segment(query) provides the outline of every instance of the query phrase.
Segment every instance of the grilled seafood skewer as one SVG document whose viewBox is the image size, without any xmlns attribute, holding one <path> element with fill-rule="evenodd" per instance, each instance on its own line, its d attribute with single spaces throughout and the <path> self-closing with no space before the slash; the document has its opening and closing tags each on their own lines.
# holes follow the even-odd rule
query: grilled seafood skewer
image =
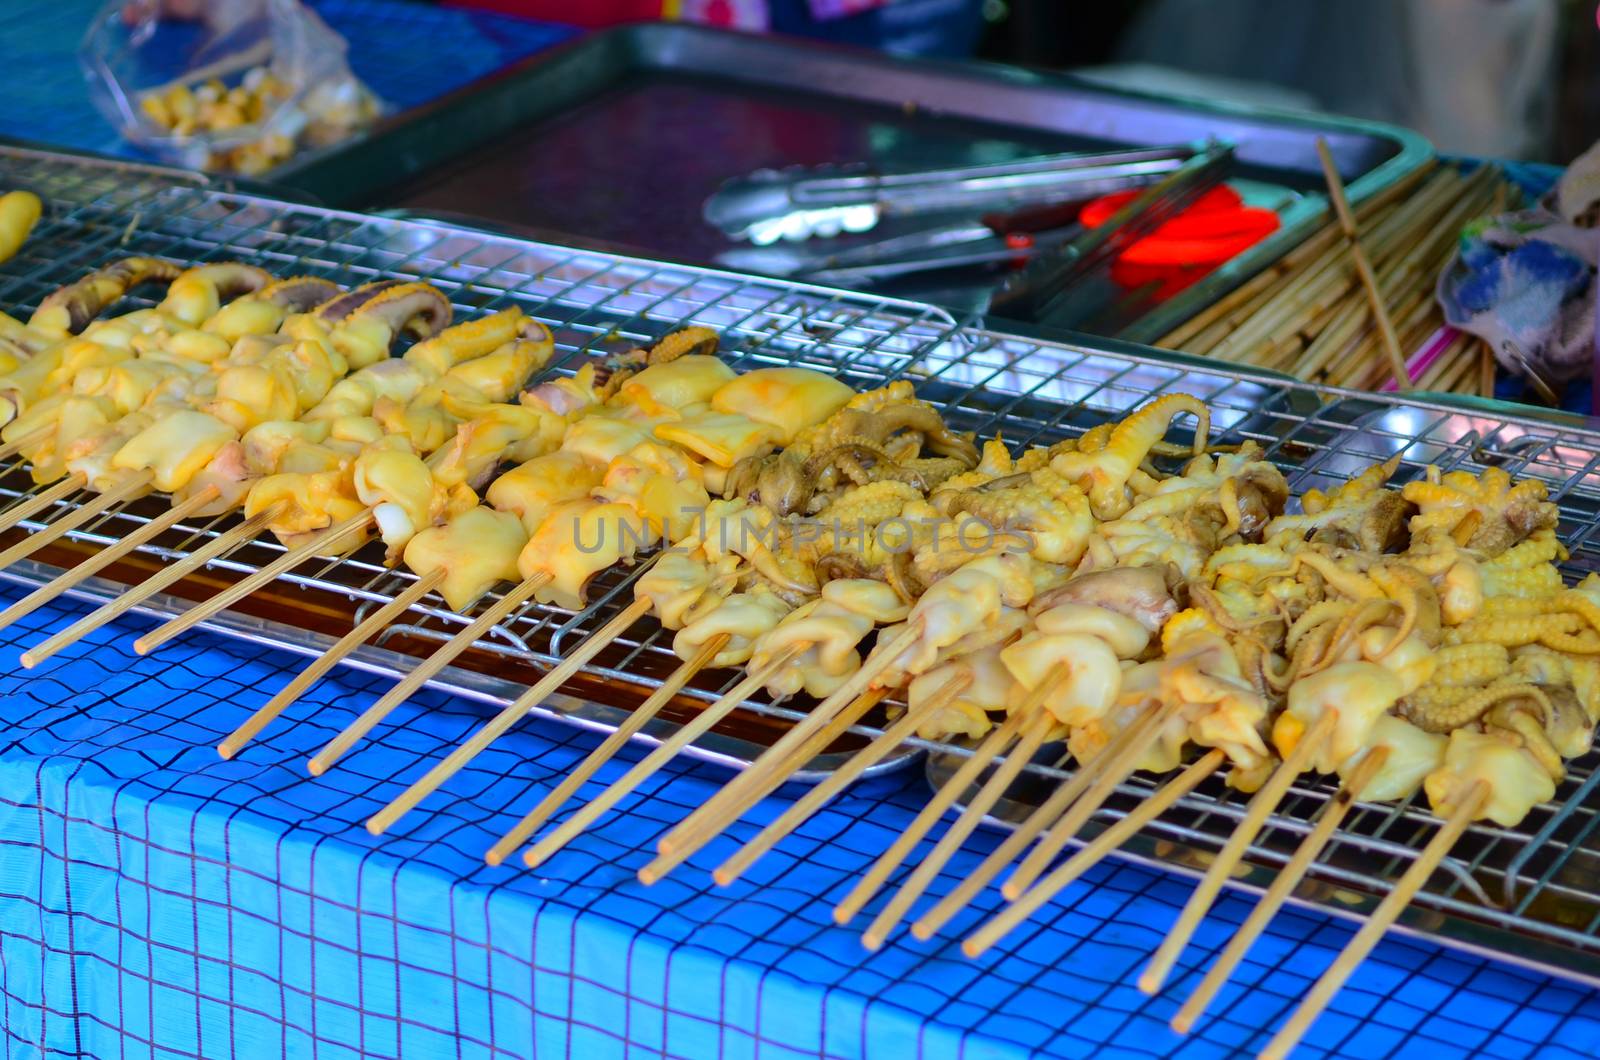
<svg viewBox="0 0 1600 1060">
<path fill-rule="evenodd" d="M 645 463 L 642 474 L 626 475 L 615 486 L 617 500 L 581 501 L 554 509 L 529 540 L 517 562 L 525 584 L 537 581 L 541 597 L 568 606 L 582 605 L 582 588 L 597 571 L 633 556 L 640 546 L 654 544 L 673 521 L 652 497 L 652 484 L 660 484 L 677 504 L 682 478 L 671 470 L 657 470 Z M 818 373 L 796 369 L 760 369 L 722 383 L 711 391 L 709 403 L 721 418 L 713 438 L 729 420 L 743 419 L 768 428 L 758 433 L 736 423 L 740 438 L 769 437 L 774 430 L 783 438 L 827 417 L 843 403 L 843 385 Z M 558 671 L 570 676 L 565 664 L 510 705 L 464 744 L 367 822 L 375 834 L 387 829 L 556 688 L 547 678 Z M 578 649 L 586 661 L 650 609 L 649 600 L 639 600 Z M 616 526 L 589 556 L 581 546 L 584 523 L 598 519 Z M 665 404 L 652 392 L 632 396 L 625 385 L 616 396 L 646 408 Z M 706 436 L 679 432 L 673 440 L 692 451 Z M 589 445 L 590 432 L 581 432 L 575 441 L 570 430 L 562 447 Z M 731 467 L 734 451 L 715 452 L 714 458 Z M 662 354 L 676 357 L 682 352 L 675 344 L 664 347 Z M 608 484 L 620 464 L 614 457 L 607 474 Z M 663 394 L 672 395 L 672 385 L 662 385 Z M 630 382 L 640 385 L 645 373 Z M 641 522 L 646 534 L 636 532 Z M 571 534 L 563 543 L 560 533 Z"/>
<path fill-rule="evenodd" d="M 227 357 L 217 363 L 216 389 L 196 388 L 189 400 L 204 400 L 208 412 L 178 407 L 145 424 L 134 413 L 85 441 L 87 451 L 68 448 L 91 467 L 107 466 L 108 472 L 150 470 L 156 486 L 186 502 L 185 489 L 238 441 L 237 427 L 249 426 L 247 438 L 272 425 L 274 416 L 292 416 L 306 404 L 320 399 L 350 363 L 331 348 L 336 338 L 355 353 L 387 341 L 408 322 L 405 313 L 423 320 L 442 319 L 438 306 L 449 307 L 440 294 L 425 286 L 386 283 L 340 295 L 318 308 L 316 318 L 305 313 L 283 315 L 280 327 L 290 330 L 312 325 L 320 331 L 294 342 L 272 340 L 251 349 L 244 346 L 253 335 L 246 330 Z M 34 664 L 68 642 L 132 607 L 158 590 L 148 581 L 74 625 L 67 636 L 55 637 L 24 654 L 25 665 Z M 247 520 L 211 544 L 210 559 L 225 554 L 283 513 L 284 505 L 275 503 L 246 513 Z M 271 298 L 275 286 L 288 305 L 327 292 L 319 282 L 297 280 L 255 288 L 273 320 L 287 307 Z M 237 490 L 230 495 L 213 480 L 199 487 L 209 498 L 193 509 L 218 513 L 240 502 Z M 307 439 L 291 430 L 270 452 L 273 461 L 284 459 Z M 217 284 L 204 267 L 181 274 L 179 279 L 198 274 L 192 285 L 203 293 Z M 285 569 L 314 550 L 296 548 L 278 562 Z M 230 602 L 256 586 L 228 591 L 223 600 Z M 120 432 L 130 420 L 139 430 L 124 440 Z M 343 306 L 350 312 L 347 322 L 328 307 Z M 226 350 L 228 341 L 213 333 L 194 331 L 218 340 Z M 251 474 L 242 460 L 235 477 Z M 199 313 L 179 303 L 177 312 Z M 385 315 L 391 312 L 403 314 L 396 321 Z"/>
</svg>

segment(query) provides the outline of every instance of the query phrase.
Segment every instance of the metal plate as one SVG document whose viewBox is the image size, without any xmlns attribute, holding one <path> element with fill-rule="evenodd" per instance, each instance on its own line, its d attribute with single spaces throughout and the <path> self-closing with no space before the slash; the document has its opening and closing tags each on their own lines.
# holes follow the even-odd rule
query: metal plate
<svg viewBox="0 0 1600 1060">
<path fill-rule="evenodd" d="M 932 62 L 684 25 L 656 24 L 615 29 L 566 45 L 388 124 L 344 149 L 292 163 L 274 177 L 343 207 L 396 207 L 434 217 L 475 218 L 538 237 L 554 233 L 602 248 L 706 264 L 732 245 L 701 219 L 701 204 L 724 180 L 762 168 L 841 162 L 910 167 L 1002 160 L 1032 153 L 1186 142 L 1213 136 L 1238 144 L 1239 176 L 1307 193 L 1323 187 L 1314 140 L 1326 136 L 1354 201 L 1373 193 L 1418 167 L 1432 152 L 1415 133 L 1375 123 L 1334 117 L 1296 115 L 1117 91 L 1062 75 L 983 64 Z M 1159 336 L 1273 260 L 1311 231 L 1326 204 L 1321 195 L 1307 194 L 1286 210 L 1281 231 L 1116 334 L 1143 342 Z M 987 283 L 955 290 L 937 279 L 940 301 L 965 307 L 987 298 Z M 922 222 L 881 225 L 871 236 L 892 236 Z M 932 297 L 926 283 L 892 290 L 906 297 Z"/>
</svg>

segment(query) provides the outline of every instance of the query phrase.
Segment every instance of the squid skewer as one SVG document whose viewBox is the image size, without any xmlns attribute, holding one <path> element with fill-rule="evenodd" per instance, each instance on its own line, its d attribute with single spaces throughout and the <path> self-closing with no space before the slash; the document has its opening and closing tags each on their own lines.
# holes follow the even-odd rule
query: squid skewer
<svg viewBox="0 0 1600 1060">
<path fill-rule="evenodd" d="M 878 762 L 964 691 L 974 680 L 968 671 L 956 675 L 931 696 L 906 712 L 882 733 L 821 782 L 813 787 L 798 801 L 718 867 L 712 875 L 719 885 L 725 886 L 733 882 L 757 860 L 825 804 L 830 799 Z"/>
<path fill-rule="evenodd" d="M 541 507 L 537 513 L 496 512 L 481 505 L 454 518 L 449 526 L 421 533 L 406 546 L 406 562 L 416 571 L 423 562 L 449 568 L 453 537 L 468 541 L 478 534 L 466 529 L 466 521 L 475 519 L 487 526 L 497 517 L 508 520 L 519 540 L 512 565 L 494 580 L 520 580 L 511 595 L 520 603 L 557 585 L 563 572 L 534 548 L 541 532 L 548 530 L 557 535 L 563 529 L 569 531 L 567 556 L 588 561 L 595 559 L 576 551 L 582 539 L 581 522 L 584 518 L 606 517 L 614 511 L 634 513 L 624 505 L 574 501 L 575 509 L 559 508 L 553 512 Z M 475 639 L 495 623 L 481 624 L 481 618 L 434 652 L 422 666 L 422 675 L 402 681 L 344 730 L 309 762 L 313 775 L 319 775 L 434 674 L 473 644 Z M 715 335 L 702 328 L 666 338 L 655 348 L 671 355 L 682 351 L 676 339 Z M 602 546 L 609 537 L 627 537 L 630 529 L 614 518 L 600 524 Z M 505 503 L 517 495 L 491 487 L 490 496 Z M 563 448 L 574 442 L 574 425 L 566 428 L 560 444 Z M 502 600 L 492 611 L 496 622 L 510 614 L 511 607 L 501 608 Z M 522 524 L 536 518 L 541 528 L 530 538 Z M 625 542 L 616 542 L 615 554 L 620 559 L 630 554 Z M 628 377 L 614 375 L 609 382 L 612 388 Z M 596 643 L 588 657 L 605 646 Z M 581 593 L 581 583 L 569 591 Z M 447 601 L 455 597 L 446 587 Z M 633 546 L 643 544 L 643 533 Z M 435 544 L 440 555 L 432 555 Z"/>
<path fill-rule="evenodd" d="M 140 432 L 115 452 L 114 467 L 136 471 L 155 469 L 155 484 L 175 492 L 190 480 L 209 456 L 226 443 L 227 437 L 215 436 L 205 428 L 192 432 L 183 416 L 197 417 L 232 435 L 231 429 L 205 413 L 176 410 Z M 194 556 L 139 584 L 50 639 L 24 653 L 22 665 L 33 666 L 66 645 L 134 607 L 174 581 L 173 569 L 186 574 L 242 545 L 284 512 L 287 504 L 279 501 L 247 516 L 245 522 L 225 531 L 202 550 L 205 559 L 194 565 Z M 436 290 L 413 291 L 424 286 L 383 283 L 341 295 L 317 309 L 323 315 L 333 306 L 353 303 L 358 311 L 346 327 L 357 328 L 372 347 L 383 341 L 378 355 L 383 355 L 390 337 L 412 317 L 428 319 L 427 312 L 416 309 L 416 294 L 429 292 L 447 307 Z M 382 318 L 365 315 L 396 303 L 407 318 L 393 327 Z M 173 445 L 187 455 L 174 456 Z"/>
<path fill-rule="evenodd" d="M 1047 877 L 965 940 L 962 945 L 963 953 L 972 959 L 980 956 L 1091 867 L 1108 855 L 1146 824 L 1190 792 L 1224 763 L 1226 757 L 1220 749 L 1212 749 L 1143 801 L 1131 812 L 1110 826 L 1076 854 L 1051 871 Z"/>
<path fill-rule="evenodd" d="M 576 792 L 702 670 L 721 657 L 735 635 L 729 630 L 719 630 L 678 652 L 684 660 L 650 697 L 628 714 L 628 718 L 486 853 L 486 863 L 498 866 L 542 827 Z M 716 546 L 722 532 L 706 530 L 703 524 L 701 533 L 680 541 L 635 582 L 636 599 L 647 601 L 663 628 L 681 630 L 696 617 L 701 617 L 718 607 L 737 578 L 738 566 L 717 568 L 706 554 L 707 546 Z M 726 505 L 722 509 L 740 518 L 738 507 Z M 727 558 L 744 561 L 734 553 Z"/>
<path fill-rule="evenodd" d="M 440 569 L 418 579 L 393 599 L 372 613 L 308 666 L 218 745 L 219 757 L 229 760 L 263 729 L 336 664 L 438 586 L 444 577 L 444 571 Z"/>
<path fill-rule="evenodd" d="M 582 579 L 574 584 L 574 570 L 586 577 L 631 555 L 641 544 L 653 544 L 667 518 L 649 511 L 649 483 L 672 485 L 672 475 L 649 469 L 635 500 L 578 506 L 575 515 L 570 508 L 557 508 L 530 538 L 518 562 L 525 576 L 544 579 L 557 603 L 582 604 Z M 792 438 L 794 433 L 824 419 L 846 402 L 851 391 L 835 379 L 807 369 L 760 369 L 721 383 L 710 392 L 710 405 L 725 421 L 738 418 L 759 428 L 756 445 L 776 431 L 781 438 Z M 369 831 L 385 830 L 472 759 L 538 701 L 527 694 L 368 822 Z M 571 548 L 555 548 L 563 528 L 571 529 L 570 543 L 581 541 L 583 520 L 603 516 L 615 524 L 616 547 L 601 548 L 593 555 L 579 555 Z M 622 613 L 627 622 L 614 620 L 579 647 L 586 662 L 650 609 L 649 601 L 637 601 Z M 715 334 L 705 329 L 691 329 L 658 345 L 657 350 L 676 357 L 687 343 L 715 342 Z M 674 431 L 658 431 L 659 437 L 693 449 L 696 443 L 687 428 L 673 423 Z M 649 532 L 627 545 L 628 526 L 641 523 Z M 536 689 L 546 696 L 556 687 L 542 681 Z M 730 455 L 725 455 L 720 466 L 732 466 Z M 738 406 L 749 408 L 749 417 L 738 413 Z M 644 401 L 662 404 L 647 393 Z M 563 681 L 574 671 L 563 669 Z M 563 446 L 573 441 L 570 430 Z"/>
<path fill-rule="evenodd" d="M 892 588 L 878 582 L 860 579 L 837 579 L 821 586 L 819 597 L 792 611 L 759 637 L 749 665 L 760 666 L 772 655 L 795 644 L 805 650 L 794 672 L 767 691 L 779 695 L 790 695 L 803 690 L 823 698 L 823 704 L 810 711 L 714 797 L 659 841 L 660 853 L 681 855 L 669 863 L 676 865 L 734 821 L 812 757 L 803 751 L 840 716 L 860 717 L 888 691 L 879 683 L 860 686 L 853 701 L 844 701 L 842 716 L 826 704 L 837 699 L 839 686 L 862 666 L 856 646 L 877 626 L 903 621 L 909 610 Z"/>
<path fill-rule="evenodd" d="M 343 539 L 366 529 L 376 516 L 368 509 L 335 522 L 283 556 L 136 640 L 134 645 L 136 653 L 147 654 L 162 644 L 231 605 L 309 557 L 338 547 Z M 422 351 L 438 350 L 437 356 L 452 364 L 475 360 L 512 341 L 525 324 L 520 310 L 508 310 L 459 327 L 457 336 L 442 332 L 421 344 Z M 544 356 L 539 361 L 547 360 L 554 343 L 541 325 L 534 325 L 543 335 Z"/>
<path fill-rule="evenodd" d="M 1158 991 L 1224 884 L 1295 779 L 1308 765 L 1324 739 L 1332 734 L 1337 722 L 1337 713 L 1330 711 L 1323 714 L 1312 729 L 1250 800 L 1245 814 L 1185 906 L 1178 920 L 1139 979 L 1138 986 L 1147 995 Z"/>
<path fill-rule="evenodd" d="M 1488 781 L 1480 779 L 1473 782 L 1435 835 L 1337 958 L 1312 987 L 1288 1021 L 1277 1032 L 1260 1055 L 1268 1060 L 1280 1060 L 1288 1055 L 1339 990 L 1394 923 L 1461 835 L 1492 798 L 1492 788 Z"/>
<path fill-rule="evenodd" d="M 764 668 L 749 674 L 715 702 L 702 711 L 594 799 L 585 804 L 570 818 L 524 853 L 523 859 L 527 868 L 537 867 L 578 835 L 602 814 L 660 769 L 687 745 L 708 731 L 738 707 L 800 653 L 796 650 L 779 656 Z"/>
<path fill-rule="evenodd" d="M 1343 786 L 1322 812 L 1315 826 L 1274 879 L 1243 925 L 1237 930 L 1211 969 L 1171 1021 L 1173 1031 L 1187 1034 L 1285 901 L 1293 892 L 1368 783 L 1383 765 L 1388 753 L 1386 748 L 1378 747 L 1362 757 Z"/>
<path fill-rule="evenodd" d="M 749 801 L 752 805 L 780 787 L 789 777 L 856 724 L 887 695 L 890 690 L 880 687 L 868 689 L 818 731 L 814 733 L 765 776 L 757 789 L 749 793 Z M 748 807 L 742 805 L 720 819 L 710 823 L 704 831 L 669 850 L 661 853 L 637 873 L 641 883 L 653 885 L 699 850 L 704 844 L 730 827 Z"/>
<path fill-rule="evenodd" d="M 699 673 L 724 649 L 732 635 L 719 632 L 705 643 L 694 656 L 684 662 L 654 692 L 575 769 L 511 830 L 486 853 L 485 861 L 492 866 L 497 866 L 524 844 L 608 761 Z"/>
<path fill-rule="evenodd" d="M 1033 691 L 1018 712 L 1024 719 L 1017 741 L 1003 760 L 970 800 L 957 819 L 894 895 L 863 934 L 862 943 L 869 951 L 880 948 L 960 846 L 980 824 L 987 813 L 1009 788 L 1023 767 L 1031 761 L 1054 724 L 1054 718 L 1041 708 L 1055 686 L 1069 680 L 1069 670 L 1064 664 Z M 974 782 L 982 768 L 981 763 L 970 776 Z"/>
<path fill-rule="evenodd" d="M 999 658 L 1016 683 L 1030 692 L 1018 710 L 1024 717 L 1019 740 L 1006 759 L 970 801 L 960 817 L 907 880 L 863 936 L 865 946 L 878 948 L 1005 791 L 1056 725 L 1082 725 L 1112 709 L 1123 681 L 1119 657 L 1132 659 L 1143 652 L 1150 639 L 1147 629 L 1132 620 L 1103 608 L 1070 603 L 1044 610 L 1033 618 L 1037 628 L 1000 651 Z"/>
<path fill-rule="evenodd" d="M 760 664 L 751 663 L 743 680 L 672 738 L 676 747 L 685 746 L 743 703 L 750 693 L 770 683 L 806 653 L 808 644 L 796 642 L 782 647 Z M 531 867 L 547 859 L 578 834 L 602 812 L 666 762 L 670 755 L 651 755 L 527 852 L 524 860 Z M 727 634 L 735 634 L 735 643 L 727 644 L 711 661 L 728 663 L 751 658 L 756 634 L 750 627 L 760 619 L 758 612 L 767 611 L 764 621 L 775 624 L 777 617 L 758 605 L 757 598 L 746 593 L 743 598 L 731 598 L 701 621 L 713 641 Z M 847 703 L 865 690 L 874 673 L 864 666 L 840 686 L 835 696 Z M 515 831 L 531 835 L 524 821 Z M 804 741 L 805 736 L 789 742 L 788 748 Z M 680 637 L 695 630 L 692 626 L 681 632 Z M 734 618 L 725 622 L 722 617 L 731 612 Z M 734 626 L 730 629 L 716 629 L 720 626 Z M 813 733 L 821 724 L 807 730 Z"/>
<path fill-rule="evenodd" d="M 1077 768 L 1072 777 L 1062 784 L 1024 821 L 974 870 L 964 878 L 959 886 L 913 924 L 911 930 L 913 936 L 921 940 L 929 939 L 951 918 L 963 909 L 1002 871 L 1013 863 L 1018 855 L 1074 805 L 1095 780 L 1105 771 L 1107 762 L 1134 744 L 1136 736 L 1142 732 L 1142 727 L 1134 726 L 1124 730 L 1099 754 Z"/>
<path fill-rule="evenodd" d="M 871 655 L 847 683 L 820 701 L 768 751 L 768 763 L 777 760 L 826 724 L 865 690 L 877 684 L 898 685 L 909 675 L 927 669 L 937 661 L 938 651 L 977 629 L 1000 612 L 1004 605 L 1026 603 L 1034 589 L 1027 575 L 1027 556 L 1007 554 L 975 560 L 936 582 L 914 604 L 903 626 L 885 628 Z M 678 840 L 697 837 L 704 843 L 706 826 L 742 808 L 750 790 L 760 784 L 765 770 L 752 767 L 705 803 L 663 840 L 663 853 L 673 850 Z"/>
</svg>

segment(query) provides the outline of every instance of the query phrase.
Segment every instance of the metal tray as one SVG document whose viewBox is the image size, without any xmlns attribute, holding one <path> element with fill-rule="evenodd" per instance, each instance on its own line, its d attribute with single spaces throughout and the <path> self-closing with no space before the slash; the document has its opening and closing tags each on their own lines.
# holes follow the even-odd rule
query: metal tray
<svg viewBox="0 0 1600 1060">
<path fill-rule="evenodd" d="M 732 245 L 701 219 L 701 203 L 726 179 L 765 167 L 859 161 L 900 167 L 999 160 L 1031 153 L 1181 142 L 1216 136 L 1238 144 L 1239 176 L 1306 193 L 1285 211 L 1281 231 L 1128 326 L 1102 332 L 1146 342 L 1166 332 L 1279 256 L 1314 227 L 1325 206 L 1314 139 L 1326 136 L 1354 201 L 1374 193 L 1423 164 L 1432 151 L 1418 134 L 1373 122 L 1263 110 L 1112 90 L 1063 75 L 985 64 L 937 62 L 675 24 L 652 24 L 610 30 L 553 50 L 387 123 L 345 147 L 295 161 L 275 172 L 274 179 L 342 207 L 391 208 L 454 220 L 478 218 L 508 230 L 660 258 L 705 263 Z M 939 290 L 933 300 L 964 307 L 986 300 L 989 286 Z M 895 293 L 931 297 L 926 286 Z M 885 223 L 874 237 L 902 230 Z"/>
<path fill-rule="evenodd" d="M 1164 393 L 1187 391 L 1209 402 L 1216 430 L 1234 441 L 1256 440 L 1287 473 L 1295 492 L 1330 487 L 1370 464 L 1399 453 L 1403 480 L 1429 465 L 1475 468 L 1491 465 L 1545 481 L 1560 506 L 1569 577 L 1600 570 L 1600 431 L 1492 407 L 1470 412 L 1416 395 L 1358 394 L 1195 360 L 1173 361 L 1118 341 L 1066 342 L 996 331 L 925 305 L 534 243 L 440 225 L 365 216 L 251 196 L 168 178 L 160 171 L 0 147 L 0 182 L 50 189 L 52 210 L 16 258 L 0 267 L 0 306 L 27 307 L 56 285 L 118 254 L 163 254 L 184 260 L 244 258 L 286 275 L 312 271 L 354 280 L 389 274 L 426 279 L 447 291 L 463 314 L 516 304 L 552 326 L 560 353 L 553 370 L 570 370 L 579 353 L 647 340 L 686 322 L 717 328 L 737 364 L 805 364 L 832 371 L 861 389 L 906 377 L 959 428 L 1019 445 L 1049 444 Z M 1487 946 L 1500 956 L 1566 975 L 1595 976 L 1600 944 L 1599 752 L 1571 764 L 1557 798 L 1513 830 L 1478 823 L 1416 903 L 1411 926 L 1448 944 Z M 1408 805 L 1369 809 L 1334 846 L 1356 858 L 1358 869 L 1318 866 L 1316 909 L 1342 913 L 1389 888 L 1439 824 L 1422 808 Z M 527 605 L 476 647 L 506 658 L 533 656 L 546 663 L 605 623 L 630 596 L 626 573 L 605 580 L 594 604 L 578 614 Z M 1228 793 L 1202 787 L 1146 830 L 1157 845 L 1144 847 L 1164 864 L 1188 866 L 1239 813 Z M 404 578 L 361 554 L 283 576 L 269 589 L 302 587 L 368 602 L 391 599 Z M 1272 867 L 1333 790 L 1327 783 L 1306 777 L 1249 853 L 1253 864 Z M 646 685 L 673 659 L 658 630 L 643 622 L 622 641 L 623 662 L 585 675 Z M 406 620 L 413 635 L 439 640 L 466 621 L 434 605 L 417 606 Z M 213 567 L 246 572 L 283 553 L 271 540 L 254 542 Z M 90 544 L 115 539 L 141 516 L 114 514 L 71 535 Z M 226 518 L 193 528 L 156 557 L 180 554 L 229 524 Z M 960 747 L 912 740 L 905 747 L 958 756 Z M 281 642 L 292 651 L 315 651 L 302 632 Z M 752 708 L 792 720 L 794 709 L 757 704 Z M 247 630 L 261 644 L 278 637 Z"/>
<path fill-rule="evenodd" d="M 1401 917 L 1398 930 L 1600 987 L 1600 749 L 1572 761 L 1555 797 L 1514 828 L 1474 822 Z M 1270 408 L 1258 424 L 1277 434 L 1276 459 L 1304 443 L 1311 451 L 1288 473 L 1296 496 L 1312 486 L 1324 489 L 1396 453 L 1403 459 L 1396 481 L 1405 481 L 1429 463 L 1445 470 L 1499 465 L 1514 475 L 1541 477 L 1562 510 L 1560 536 L 1572 554 L 1561 570 L 1570 583 L 1600 569 L 1600 444 L 1595 422 L 1569 416 L 1550 417 L 1551 426 L 1527 431 L 1528 420 L 1505 422 L 1497 402 L 1474 400 L 1463 410 L 1416 393 L 1400 400 L 1351 393 L 1317 410 L 1313 422 L 1278 425 Z M 1358 921 L 1372 911 L 1438 825 L 1419 794 L 1401 803 L 1357 803 L 1311 868 L 1292 900 L 1301 907 Z M 1114 855 L 1200 877 L 1245 812 L 1248 798 L 1213 777 L 1117 850 Z M 1246 855 L 1245 871 L 1226 884 L 1257 895 L 1264 891 L 1306 833 L 1317 811 L 1339 789 L 1336 779 L 1307 774 L 1299 777 Z M 1071 770 L 1062 744 L 1044 746 L 985 821 L 1008 832 L 1025 818 Z M 1135 774 L 1087 824 L 1081 840 L 1091 839 L 1166 779 Z M 931 785 L 943 785 L 970 750 L 932 747 L 924 769 Z"/>
</svg>

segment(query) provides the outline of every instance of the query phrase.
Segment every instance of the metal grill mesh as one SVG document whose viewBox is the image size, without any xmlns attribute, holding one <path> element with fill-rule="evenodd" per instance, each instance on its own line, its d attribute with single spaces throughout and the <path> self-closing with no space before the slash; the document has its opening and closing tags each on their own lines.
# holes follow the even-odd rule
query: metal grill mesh
<svg viewBox="0 0 1600 1060">
<path fill-rule="evenodd" d="M 906 377 L 958 427 L 1019 444 L 1050 444 L 1163 393 L 1182 391 L 1204 398 L 1229 440 L 1255 439 L 1287 471 L 1295 492 L 1334 485 L 1370 463 L 1400 454 L 1402 482 L 1428 466 L 1479 468 L 1490 465 L 1545 480 L 1561 507 L 1570 579 L 1600 568 L 1594 530 L 1600 499 L 1600 434 L 1502 411 L 1328 390 L 1217 365 L 1153 360 L 1115 344 L 1099 347 L 1004 334 L 928 306 L 527 242 L 414 221 L 362 216 L 238 194 L 218 184 L 151 169 L 0 148 L 4 186 L 35 188 L 51 205 L 33 238 L 0 276 L 0 306 L 28 309 L 53 288 L 116 256 L 153 253 L 182 261 L 246 259 L 283 276 L 316 272 L 352 284 L 391 274 L 427 279 L 448 293 L 462 316 L 517 304 L 552 327 L 559 351 L 551 371 L 569 371 L 588 354 L 649 341 L 687 323 L 716 327 L 735 368 L 794 363 L 832 371 L 859 389 Z M 1556 798 L 1514 829 L 1476 824 L 1421 898 L 1423 930 L 1582 974 L 1600 977 L 1600 820 L 1590 798 L 1598 776 L 1593 752 L 1573 765 Z M 1360 806 L 1311 872 L 1309 900 L 1338 912 L 1369 901 L 1399 875 L 1436 826 L 1423 805 Z M 530 604 L 518 610 L 480 645 L 484 650 L 532 655 L 546 664 L 607 620 L 629 597 L 626 571 L 603 578 L 591 606 L 580 614 Z M 1146 852 L 1174 864 L 1216 847 L 1242 813 L 1242 800 L 1219 787 L 1203 787 L 1149 828 Z M 347 595 L 361 607 L 394 597 L 410 575 L 390 572 L 364 552 L 354 558 L 302 568 L 282 580 Z M 1261 866 L 1281 864 L 1333 787 L 1306 776 L 1263 832 L 1250 857 Z M 649 685 L 677 662 L 654 624 L 642 622 L 618 643 L 626 653 L 594 671 L 618 681 Z M 438 641 L 467 620 L 425 600 L 403 622 L 405 632 Z M 176 557 L 229 524 L 228 517 L 176 531 L 151 551 Z M 101 543 L 119 538 L 140 519 L 137 508 L 108 515 L 73 536 Z M 282 551 L 264 540 L 244 547 L 214 566 L 251 571 Z M 1100 817 L 1110 820 L 1152 784 L 1136 779 Z M 737 675 L 716 674 L 690 691 L 707 699 L 733 683 Z M 798 716 L 791 704 L 753 706 L 786 719 Z M 962 748 L 913 742 L 949 757 Z M 1040 764 L 1029 768 L 1042 778 L 1062 774 Z M 0 491 L 23 492 L 12 475 Z"/>
</svg>

